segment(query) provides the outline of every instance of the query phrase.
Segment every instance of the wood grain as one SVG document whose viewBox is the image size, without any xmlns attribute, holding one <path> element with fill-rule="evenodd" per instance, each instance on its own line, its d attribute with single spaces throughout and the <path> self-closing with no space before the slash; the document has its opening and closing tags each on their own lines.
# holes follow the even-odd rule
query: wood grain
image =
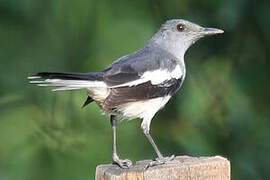
<svg viewBox="0 0 270 180">
<path fill-rule="evenodd" d="M 128 169 L 122 169 L 115 165 L 110 164 L 97 166 L 96 171 L 96 180 L 230 180 L 230 163 L 227 159 L 220 156 L 208 157 L 197 157 L 181 156 L 177 156 L 174 161 L 170 163 L 149 168 L 145 169 L 146 166 L 151 160 L 138 161 L 132 168 Z"/>
</svg>

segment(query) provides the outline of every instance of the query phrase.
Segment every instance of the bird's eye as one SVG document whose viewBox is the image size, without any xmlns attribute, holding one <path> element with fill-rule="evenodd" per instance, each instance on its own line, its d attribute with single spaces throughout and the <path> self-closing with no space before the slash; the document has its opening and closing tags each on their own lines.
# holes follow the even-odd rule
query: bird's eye
<svg viewBox="0 0 270 180">
<path fill-rule="evenodd" d="M 186 28 L 184 24 L 179 24 L 177 25 L 177 29 L 179 32 L 183 32 L 185 29 Z"/>
</svg>

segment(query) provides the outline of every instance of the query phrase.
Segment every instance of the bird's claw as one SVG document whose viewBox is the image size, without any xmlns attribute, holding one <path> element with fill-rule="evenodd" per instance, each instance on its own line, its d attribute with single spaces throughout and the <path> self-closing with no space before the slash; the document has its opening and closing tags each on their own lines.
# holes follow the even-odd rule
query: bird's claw
<svg viewBox="0 0 270 180">
<path fill-rule="evenodd" d="M 119 166 L 124 169 L 127 169 L 131 167 L 132 165 L 132 161 L 128 159 L 123 159 L 125 160 L 117 158 L 113 160 L 113 163 L 118 165 Z"/>
<path fill-rule="evenodd" d="M 159 165 L 165 164 L 174 160 L 175 156 L 173 155 L 169 157 L 157 158 L 156 159 L 156 160 L 149 163 L 145 166 L 145 169 L 149 169 L 147 168 L 152 167 Z"/>
</svg>

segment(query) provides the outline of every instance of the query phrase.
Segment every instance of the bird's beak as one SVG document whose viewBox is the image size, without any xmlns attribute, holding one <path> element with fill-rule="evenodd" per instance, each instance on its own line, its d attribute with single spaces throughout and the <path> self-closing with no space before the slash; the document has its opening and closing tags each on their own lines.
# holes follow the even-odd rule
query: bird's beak
<svg viewBox="0 0 270 180">
<path fill-rule="evenodd" d="M 213 35 L 220 34 L 224 33 L 224 31 L 219 29 L 213 28 L 202 28 L 202 30 L 200 32 L 201 35 L 204 36 L 209 36 Z"/>
</svg>

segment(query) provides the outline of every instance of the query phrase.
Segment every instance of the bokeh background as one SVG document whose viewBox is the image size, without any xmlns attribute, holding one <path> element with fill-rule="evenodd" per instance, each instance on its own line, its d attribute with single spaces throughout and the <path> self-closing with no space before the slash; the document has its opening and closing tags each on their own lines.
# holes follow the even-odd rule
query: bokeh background
<svg viewBox="0 0 270 180">
<path fill-rule="evenodd" d="M 190 48 L 185 57 L 187 69 L 187 76 L 182 88 L 163 110 L 157 114 L 152 123 L 152 134 L 164 155 L 174 155 L 207 156 L 222 155 L 231 161 L 232 179 L 270 179 L 270 173 L 270 110 L 269 61 L 270 49 L 270 19 L 269 15 L 270 1 L 242 0 L 147 0 L 128 1 L 124 0 L 38 0 L 0 0 L 0 7 L 0 179 L 21 180 L 51 179 L 55 180 L 94 179 L 95 168 L 98 164 L 111 163 L 111 131 L 109 118 L 101 114 L 97 105 L 93 103 L 81 110 L 81 107 L 86 97 L 86 91 L 79 91 L 52 93 L 49 88 L 40 88 L 28 84 L 27 76 L 38 71 L 56 71 L 79 72 L 101 71 L 116 59 L 141 48 L 165 20 L 175 18 L 184 18 L 205 26 L 224 29 L 226 34 L 207 38 L 198 42 Z M 140 129 L 140 120 L 122 121 L 118 127 L 118 148 L 120 156 L 134 161 L 154 158 L 156 155 Z"/>
</svg>

